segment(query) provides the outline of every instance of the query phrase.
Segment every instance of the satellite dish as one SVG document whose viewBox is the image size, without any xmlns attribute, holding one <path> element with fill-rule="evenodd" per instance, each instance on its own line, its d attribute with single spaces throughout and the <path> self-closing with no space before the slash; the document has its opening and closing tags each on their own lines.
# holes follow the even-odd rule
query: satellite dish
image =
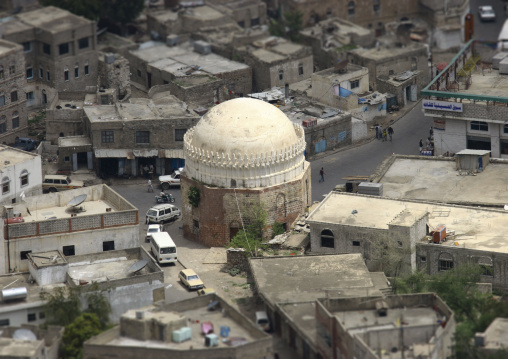
<svg viewBox="0 0 508 359">
<path fill-rule="evenodd" d="M 87 194 L 83 194 L 78 196 L 77 196 L 72 199 L 72 200 L 68 202 L 67 207 L 71 207 L 70 206 L 74 207 L 79 205 L 85 201 L 87 197 Z"/>
<path fill-rule="evenodd" d="M 36 335 L 30 330 L 26 329 L 18 329 L 14 331 L 13 336 L 12 334 L 13 339 L 20 340 L 36 341 L 37 339 Z"/>
<path fill-rule="evenodd" d="M 128 273 L 135 273 L 141 270 L 142 269 L 147 265 L 148 261 L 143 259 L 144 260 L 139 260 L 139 261 L 135 263 L 129 268 Z"/>
</svg>

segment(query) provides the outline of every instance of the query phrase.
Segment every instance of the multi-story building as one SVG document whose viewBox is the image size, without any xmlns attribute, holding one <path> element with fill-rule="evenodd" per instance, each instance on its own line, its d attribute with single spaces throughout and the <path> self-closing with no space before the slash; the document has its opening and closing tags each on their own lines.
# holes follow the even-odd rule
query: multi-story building
<svg viewBox="0 0 508 359">
<path fill-rule="evenodd" d="M 26 81 L 26 100 L 29 108 L 45 107 L 47 103 L 51 102 L 57 93 L 62 91 L 73 92 L 84 91 L 87 86 L 97 86 L 97 74 L 96 23 L 59 8 L 50 6 L 27 12 L 21 12 L 3 21 L 1 25 L 3 39 L 23 45 L 25 63 L 21 69 Z"/>
<path fill-rule="evenodd" d="M 42 176 L 41 157 L 37 154 L 27 152 L 0 144 L 0 159 L 1 185 L 0 204 L 8 204 L 19 203 L 26 197 L 42 194 Z"/>
<path fill-rule="evenodd" d="M 28 112 L 26 108 L 27 100 L 25 93 L 26 82 L 25 79 L 25 62 L 23 54 L 23 47 L 10 41 L 0 40 L 0 143 L 7 144 L 14 144 L 16 137 L 25 137 L 28 133 Z"/>
</svg>

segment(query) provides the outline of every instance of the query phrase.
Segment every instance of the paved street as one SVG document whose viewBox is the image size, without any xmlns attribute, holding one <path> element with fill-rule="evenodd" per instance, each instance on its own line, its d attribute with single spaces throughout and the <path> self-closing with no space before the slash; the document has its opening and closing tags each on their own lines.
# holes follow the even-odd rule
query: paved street
<svg viewBox="0 0 508 359">
<path fill-rule="evenodd" d="M 497 0 L 470 0 L 470 8 L 475 17 L 474 20 L 474 38 L 478 40 L 493 41 L 497 41 L 499 33 L 507 17 L 504 10 L 504 6 L 508 4 L 508 2 Z M 496 14 L 496 22 L 481 22 L 481 21 L 478 15 L 478 7 L 482 5 L 490 5 L 493 7 Z"/>
<path fill-rule="evenodd" d="M 312 197 L 314 201 L 319 201 L 338 184 L 343 184 L 346 182 L 342 178 L 346 176 L 363 175 L 370 175 L 376 168 L 380 164 L 382 160 L 393 153 L 399 154 L 418 155 L 418 145 L 421 137 L 424 141 L 428 137 L 432 119 L 424 116 L 421 110 L 421 102 L 418 102 L 414 108 L 391 126 L 394 130 L 393 141 L 382 142 L 381 140 L 374 140 L 367 144 L 325 156 L 311 163 L 312 177 Z M 319 183 L 319 171 L 322 166 L 325 172 L 325 182 Z"/>
</svg>

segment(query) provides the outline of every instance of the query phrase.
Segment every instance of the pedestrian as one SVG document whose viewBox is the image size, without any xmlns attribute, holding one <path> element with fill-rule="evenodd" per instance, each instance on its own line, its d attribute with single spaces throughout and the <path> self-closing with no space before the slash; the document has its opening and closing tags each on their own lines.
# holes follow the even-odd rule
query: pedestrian
<svg viewBox="0 0 508 359">
<path fill-rule="evenodd" d="M 433 138 L 433 128 L 431 125 L 430 130 L 430 138 Z"/>
<path fill-rule="evenodd" d="M 420 154 L 423 148 L 423 141 L 424 140 L 420 139 L 419 144 L 419 150 Z"/>
<path fill-rule="evenodd" d="M 323 167 L 322 167 L 319 172 L 320 176 L 319 182 L 324 182 L 324 177 L 325 173 Z"/>
<path fill-rule="evenodd" d="M 387 130 L 387 132 L 389 136 L 389 140 L 392 141 L 392 137 L 394 132 L 393 128 L 390 125 Z"/>
<path fill-rule="evenodd" d="M 382 126 L 379 126 L 378 137 L 378 139 L 382 139 L 382 134 L 383 130 Z"/>
<path fill-rule="evenodd" d="M 150 179 L 148 179 L 148 192 L 152 192 L 153 193 L 154 191 L 152 183 Z"/>
<path fill-rule="evenodd" d="M 387 141 L 387 129 L 384 129 L 382 134 L 383 138 L 382 140 L 383 142 Z"/>
<path fill-rule="evenodd" d="M 375 125 L 376 135 L 376 139 L 379 139 L 379 128 L 380 128 L 378 124 Z"/>
</svg>

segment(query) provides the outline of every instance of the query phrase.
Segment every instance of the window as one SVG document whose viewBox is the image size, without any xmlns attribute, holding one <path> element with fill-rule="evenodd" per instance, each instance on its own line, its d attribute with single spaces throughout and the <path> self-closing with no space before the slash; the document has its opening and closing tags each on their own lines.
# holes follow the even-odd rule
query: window
<svg viewBox="0 0 508 359">
<path fill-rule="evenodd" d="M 420 262 L 425 263 L 426 261 L 426 256 L 421 256 L 420 258 Z"/>
<path fill-rule="evenodd" d="M 487 122 L 477 121 L 471 121 L 470 129 L 473 130 L 484 131 L 488 131 L 488 124 Z"/>
<path fill-rule="evenodd" d="M 26 78 L 28 79 L 32 79 L 33 77 L 33 69 L 30 64 L 28 68 L 27 66 L 26 73 Z"/>
<path fill-rule="evenodd" d="M 489 276 L 493 277 L 494 276 L 494 272 L 493 267 L 492 265 L 488 265 L 480 264 L 479 266 L 481 271 L 481 275 L 485 276 Z"/>
<path fill-rule="evenodd" d="M 49 81 L 50 81 L 50 74 L 49 67 L 46 72 L 46 80 Z"/>
<path fill-rule="evenodd" d="M 389 75 L 390 76 L 394 75 L 394 70 L 389 70 L 388 76 Z"/>
<path fill-rule="evenodd" d="M 75 78 L 79 78 L 79 67 L 77 63 L 74 69 L 74 74 Z"/>
<path fill-rule="evenodd" d="M 31 52 L 32 50 L 32 44 L 29 40 L 28 42 L 24 42 L 22 43 L 24 50 L 24 52 Z"/>
<path fill-rule="evenodd" d="M 26 95 L 27 100 L 34 100 L 34 93 L 32 90 L 31 92 L 27 92 Z"/>
<path fill-rule="evenodd" d="M 39 315 L 39 319 L 45 319 L 45 312 L 40 312 Z"/>
<path fill-rule="evenodd" d="M 360 246 L 360 242 L 358 241 L 352 241 L 352 245 L 355 246 Z"/>
<path fill-rule="evenodd" d="M 86 38 L 82 38 L 78 40 L 78 43 L 79 49 L 88 48 L 89 46 L 89 40 L 86 36 Z"/>
<path fill-rule="evenodd" d="M 10 190 L 10 181 L 8 177 L 4 177 L 2 180 L 2 194 L 8 193 Z"/>
<path fill-rule="evenodd" d="M 149 131 L 136 131 L 136 143 L 150 143 L 149 138 Z"/>
<path fill-rule="evenodd" d="M 102 143 L 113 143 L 114 141 L 114 131 L 106 130 L 107 131 L 102 131 Z"/>
<path fill-rule="evenodd" d="M 70 156 L 64 156 L 64 162 L 70 162 Z"/>
<path fill-rule="evenodd" d="M 198 230 L 199 228 L 199 222 L 197 220 L 193 220 L 193 226 L 195 230 Z"/>
<path fill-rule="evenodd" d="M 260 19 L 258 18 L 260 17 L 251 19 L 251 23 L 250 25 L 251 27 L 256 26 L 260 24 Z"/>
<path fill-rule="evenodd" d="M 68 246 L 63 246 L 63 250 L 62 251 L 65 256 L 71 256 L 75 255 L 75 247 L 74 245 L 70 245 Z"/>
<path fill-rule="evenodd" d="M 27 170 L 23 170 L 20 176 L 20 183 L 21 187 L 28 185 L 29 181 L 28 182 L 29 174 Z"/>
<path fill-rule="evenodd" d="M 64 70 L 64 79 L 65 81 L 69 81 L 69 72 L 67 67 L 65 67 Z"/>
<path fill-rule="evenodd" d="M 104 242 L 103 243 L 103 251 L 110 251 L 115 249 L 114 242 L 115 241 L 106 241 Z"/>
<path fill-rule="evenodd" d="M 355 15 L 355 5 L 354 1 L 350 1 L 348 4 L 348 15 Z"/>
<path fill-rule="evenodd" d="M 354 81 L 350 81 L 350 88 L 352 89 L 359 88 L 359 80 L 352 80 Z"/>
<path fill-rule="evenodd" d="M 304 73 L 303 64 L 299 64 L 298 69 L 298 73 L 299 75 L 303 75 Z"/>
<path fill-rule="evenodd" d="M 0 134 L 3 133 L 5 133 L 7 130 L 6 116 L 1 116 L 0 119 Z"/>
<path fill-rule="evenodd" d="M 59 55 L 63 55 L 69 53 L 69 43 L 64 43 L 59 45 Z"/>
<path fill-rule="evenodd" d="M 0 66 L 0 79 L 4 79 L 4 70 L 3 66 Z"/>
<path fill-rule="evenodd" d="M 9 326 L 10 324 L 10 320 L 8 319 L 0 319 L 0 326 Z"/>
<path fill-rule="evenodd" d="M 245 21 L 241 20 L 243 21 L 239 21 L 238 24 L 240 27 L 244 28 L 245 26 Z"/>
<path fill-rule="evenodd" d="M 43 43 L 43 53 L 50 55 L 51 53 L 51 48 L 49 44 Z"/>
<path fill-rule="evenodd" d="M 504 133 L 508 133 L 508 125 L 504 125 L 503 130 Z"/>
<path fill-rule="evenodd" d="M 380 0 L 373 0 L 373 11 L 375 12 L 379 12 L 380 10 Z"/>
<path fill-rule="evenodd" d="M 6 96 L 2 95 L 0 97 L 0 106 L 4 106 L 5 104 L 5 97 Z"/>
<path fill-rule="evenodd" d="M 284 76 L 284 72 L 283 70 L 279 70 L 279 80 L 283 80 Z"/>
<path fill-rule="evenodd" d="M 332 232 L 330 230 L 326 229 L 321 232 L 321 247 L 332 248 L 334 248 L 334 236 Z"/>
<path fill-rule="evenodd" d="M 33 251 L 29 250 L 27 251 L 21 251 L 20 254 L 20 259 L 22 260 L 26 260 L 28 259 L 27 254 L 31 253 Z"/>
<path fill-rule="evenodd" d="M 12 117 L 12 128 L 18 128 L 19 126 L 19 113 L 16 111 L 14 111 Z"/>
<path fill-rule="evenodd" d="M 36 321 L 37 317 L 36 319 L 36 313 L 28 313 L 27 318 L 28 322 Z"/>
<path fill-rule="evenodd" d="M 41 78 L 41 80 L 44 76 L 44 72 L 43 68 L 39 68 L 39 78 Z"/>
<path fill-rule="evenodd" d="M 175 141 L 182 141 L 184 140 L 184 136 L 187 130 L 188 129 L 175 129 Z"/>
<path fill-rule="evenodd" d="M 89 68 L 88 61 L 86 61 L 84 67 L 84 72 L 85 76 L 88 75 L 89 75 Z"/>
<path fill-rule="evenodd" d="M 43 104 L 47 104 L 47 95 L 45 90 L 42 90 L 42 102 Z"/>
<path fill-rule="evenodd" d="M 15 102 L 18 101 L 18 94 L 16 90 L 15 90 L 11 92 L 11 102 Z"/>
<path fill-rule="evenodd" d="M 16 70 L 16 68 L 14 64 L 11 64 L 9 67 L 9 73 L 11 74 L 15 74 Z"/>
<path fill-rule="evenodd" d="M 440 271 L 446 271 L 454 268 L 454 264 L 453 260 L 443 259 L 444 260 L 439 260 L 438 269 Z"/>
</svg>

